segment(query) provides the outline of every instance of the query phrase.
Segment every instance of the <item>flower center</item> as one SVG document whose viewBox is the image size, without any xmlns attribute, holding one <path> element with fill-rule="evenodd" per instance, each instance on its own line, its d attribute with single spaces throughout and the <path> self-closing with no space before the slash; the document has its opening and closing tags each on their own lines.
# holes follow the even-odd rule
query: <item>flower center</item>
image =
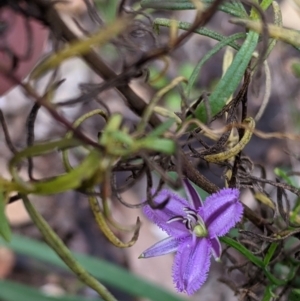
<svg viewBox="0 0 300 301">
<path fill-rule="evenodd" d="M 207 234 L 207 230 L 204 224 L 200 224 L 200 223 L 198 224 L 194 227 L 193 232 L 197 237 L 206 237 L 208 233 Z"/>
<path fill-rule="evenodd" d="M 203 220 L 197 213 L 196 211 L 190 208 L 184 206 L 183 210 L 186 214 L 186 216 L 185 217 L 181 216 L 176 216 L 168 220 L 167 223 L 175 222 L 176 221 L 181 221 L 184 225 L 185 223 L 186 228 L 197 237 L 203 237 L 207 236 L 208 233 Z"/>
</svg>

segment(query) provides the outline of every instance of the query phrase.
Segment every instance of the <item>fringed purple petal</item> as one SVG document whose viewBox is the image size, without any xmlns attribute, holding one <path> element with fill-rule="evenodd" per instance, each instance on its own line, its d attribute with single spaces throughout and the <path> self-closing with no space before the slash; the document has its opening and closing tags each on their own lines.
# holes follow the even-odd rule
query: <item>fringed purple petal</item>
<svg viewBox="0 0 300 301">
<path fill-rule="evenodd" d="M 173 268 L 173 279 L 177 290 L 181 292 L 185 291 L 189 295 L 194 294 L 203 284 L 207 278 L 210 265 L 211 248 L 210 241 L 205 238 L 197 239 L 194 244 L 191 236 L 179 245 L 177 253 L 176 252 Z"/>
<path fill-rule="evenodd" d="M 216 261 L 219 261 L 221 256 L 222 249 L 221 244 L 218 238 L 217 237 L 215 238 L 210 239 L 211 246 L 212 250 L 212 253 Z"/>
<path fill-rule="evenodd" d="M 198 208 L 203 206 L 203 204 L 200 196 L 195 189 L 188 179 L 184 179 L 183 182 L 184 182 L 185 190 L 190 206 L 193 209 L 198 210 Z"/>
<path fill-rule="evenodd" d="M 163 208 L 153 209 L 148 205 L 144 206 L 143 211 L 146 216 L 153 222 L 158 225 L 161 229 L 167 232 L 170 236 L 177 237 L 181 237 L 186 235 L 188 231 L 182 221 L 180 220 L 169 223 L 167 223 L 169 219 L 173 218 L 176 216 L 184 216 L 185 214 L 183 208 L 188 206 L 188 202 L 176 194 L 175 194 L 170 191 L 165 189 L 160 192 L 154 200 L 154 204 L 162 204 L 165 200 L 169 198 L 168 202 Z"/>
<path fill-rule="evenodd" d="M 243 212 L 243 208 L 242 204 L 239 199 L 239 190 L 237 189 L 226 188 L 221 190 L 217 193 L 215 193 L 208 197 L 205 202 L 203 207 L 199 209 L 198 213 L 203 219 L 207 228 L 209 233 L 209 237 L 212 238 L 225 235 L 235 224 L 241 220 Z"/>
<path fill-rule="evenodd" d="M 160 241 L 149 248 L 142 253 L 139 257 L 140 258 L 147 258 L 159 256 L 163 255 L 177 251 L 180 241 L 172 237 L 167 237 L 167 238 Z"/>
</svg>

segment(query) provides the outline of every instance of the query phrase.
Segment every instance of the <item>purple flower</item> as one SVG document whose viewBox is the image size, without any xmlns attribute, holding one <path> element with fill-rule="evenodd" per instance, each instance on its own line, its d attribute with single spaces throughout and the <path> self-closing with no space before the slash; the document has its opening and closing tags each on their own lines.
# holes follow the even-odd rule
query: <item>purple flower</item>
<svg viewBox="0 0 300 301">
<path fill-rule="evenodd" d="M 169 198 L 169 201 L 163 209 L 152 209 L 148 204 L 144 208 L 144 212 L 146 216 L 163 230 L 169 234 L 169 237 L 157 243 L 142 253 L 139 258 L 147 258 L 167 254 L 172 252 L 176 252 L 175 259 L 173 266 L 173 280 L 178 291 L 182 292 L 184 291 L 189 295 L 194 294 L 203 284 L 206 281 L 210 265 L 210 260 L 211 254 L 218 260 L 221 255 L 221 246 L 218 237 L 223 236 L 242 219 L 243 207 L 239 200 L 239 190 L 226 188 L 208 197 L 204 204 L 196 191 L 188 180 L 184 180 L 184 184 L 187 197 L 186 200 L 168 190 L 162 190 L 154 200 L 156 204 L 160 204 Z"/>
</svg>

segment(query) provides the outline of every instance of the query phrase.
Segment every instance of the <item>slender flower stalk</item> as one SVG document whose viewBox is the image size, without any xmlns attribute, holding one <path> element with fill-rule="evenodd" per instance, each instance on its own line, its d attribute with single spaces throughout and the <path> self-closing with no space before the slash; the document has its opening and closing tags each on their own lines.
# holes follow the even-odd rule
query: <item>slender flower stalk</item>
<svg viewBox="0 0 300 301">
<path fill-rule="evenodd" d="M 153 201 L 157 204 L 161 204 L 169 197 L 169 201 L 163 209 L 152 209 L 148 204 L 144 208 L 144 213 L 150 220 L 156 224 L 170 236 L 149 248 L 140 255 L 140 258 L 146 258 L 163 255 L 173 252 L 176 252 L 173 268 L 173 280 L 178 291 L 185 292 L 189 295 L 194 294 L 203 284 L 207 278 L 210 265 L 210 259 L 212 254 L 216 260 L 219 260 L 221 255 L 221 245 L 218 237 L 223 236 L 242 219 L 243 207 L 239 199 L 239 190 L 227 188 L 209 196 L 203 204 L 199 195 L 187 179 L 184 183 L 187 200 L 182 198 L 178 195 L 173 193 L 169 190 L 162 190 Z"/>
</svg>

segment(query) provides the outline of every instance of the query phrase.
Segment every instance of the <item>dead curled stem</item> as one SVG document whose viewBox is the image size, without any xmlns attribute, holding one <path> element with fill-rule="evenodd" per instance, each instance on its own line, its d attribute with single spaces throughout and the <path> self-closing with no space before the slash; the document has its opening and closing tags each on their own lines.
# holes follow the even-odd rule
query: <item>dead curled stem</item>
<svg viewBox="0 0 300 301">
<path fill-rule="evenodd" d="M 0 122 L 3 130 L 6 143 L 7 146 L 12 153 L 15 154 L 17 153 L 17 149 L 14 145 L 10 137 L 9 131 L 6 123 L 4 115 L 2 110 L 0 108 Z"/>
<path fill-rule="evenodd" d="M 245 179 L 250 180 L 248 179 L 255 181 L 272 185 L 272 186 L 281 188 L 290 191 L 299 197 L 300 197 L 300 190 L 296 187 L 290 185 L 286 183 L 274 182 L 273 181 L 262 178 L 257 177 L 250 174 L 246 172 L 240 172 L 240 176 L 243 176 Z"/>
<path fill-rule="evenodd" d="M 106 301 L 117 301 L 111 293 L 107 290 L 105 286 L 101 284 L 98 280 L 88 273 L 76 260 L 73 256 L 71 252 L 65 245 L 62 241 L 51 228 L 45 220 L 38 212 L 31 203 L 26 195 L 22 195 L 23 202 L 26 209 L 32 220 L 43 236 L 43 237 L 46 242 L 56 253 L 63 261 L 77 276 L 82 282 L 88 286 L 93 289 Z"/>
<path fill-rule="evenodd" d="M 42 0 L 33 0 L 45 13 L 46 22 L 52 30 L 54 34 L 63 38 L 68 42 L 78 41 L 79 39 L 68 27 L 63 21 L 53 6 Z M 176 48 L 181 45 L 184 40 L 189 37 L 194 28 L 200 26 L 204 26 L 212 16 L 221 1 L 217 0 L 213 4 L 209 9 L 204 12 L 200 18 L 196 20 L 195 24 L 191 26 L 190 30 L 183 35 L 178 42 L 173 44 L 173 48 L 167 47 L 151 53 L 146 57 L 139 61 L 136 67 L 138 67 L 150 60 L 169 53 Z M 181 158 L 183 174 L 198 186 L 209 193 L 213 193 L 218 192 L 219 188 L 198 172 L 198 171 L 188 159 L 181 149 L 179 153 Z M 106 81 L 110 81 L 116 79 L 117 75 L 101 58 L 92 48 L 88 53 L 82 56 L 82 57 L 91 68 L 93 70 Z M 115 87 L 125 98 L 131 110 L 139 116 L 141 116 L 148 104 L 132 90 L 127 84 Z M 268 225 L 266 221 L 260 217 L 244 204 L 244 215 L 259 228 Z M 149 122 L 153 127 L 156 127 L 162 123 L 156 114 L 151 115 Z"/>
<path fill-rule="evenodd" d="M 183 124 L 181 128 L 178 132 L 177 135 L 178 137 L 184 133 L 185 133 L 189 126 L 194 124 L 200 128 L 203 132 L 204 133 L 208 133 L 211 137 L 219 135 L 224 133 L 235 128 L 239 129 L 243 129 L 251 132 L 256 136 L 263 139 L 286 139 L 296 141 L 300 141 L 300 135 L 290 133 L 278 132 L 265 132 L 254 128 L 245 123 L 234 122 L 230 124 L 228 124 L 218 129 L 214 129 L 214 130 L 211 129 L 206 125 L 200 121 L 196 119 L 190 119 Z"/>
<path fill-rule="evenodd" d="M 134 234 L 132 238 L 128 243 L 124 243 L 119 239 L 115 235 L 109 227 L 107 221 L 113 226 L 119 229 L 122 228 L 111 218 L 108 208 L 108 195 L 111 192 L 106 189 L 107 185 L 104 185 L 108 182 L 105 177 L 101 190 L 102 205 L 103 211 L 101 207 L 96 196 L 95 197 L 93 189 L 86 192 L 91 195 L 88 196 L 90 207 L 94 215 L 96 221 L 99 227 L 107 239 L 114 245 L 120 248 L 126 248 L 131 246 L 135 243 L 138 238 L 140 226 L 140 221 L 138 217 L 134 230 Z M 101 116 L 107 121 L 108 117 L 102 110 L 97 109 L 85 114 L 80 117 L 73 123 L 73 127 L 76 129 L 86 120 L 91 117 L 96 115 Z M 73 169 L 69 161 L 68 156 L 68 150 L 63 150 L 63 160 L 65 168 L 67 172 L 71 171 Z M 66 135 L 67 138 L 73 138 L 73 132 L 68 132 Z"/>
<path fill-rule="evenodd" d="M 78 38 L 66 25 L 62 20 L 57 12 L 53 7 L 48 5 L 47 7 L 48 11 L 47 16 L 48 16 L 47 21 L 54 33 L 61 34 L 61 36 L 69 42 L 78 40 Z M 112 69 L 106 65 L 97 53 L 93 49 L 92 51 L 82 56 L 85 60 L 94 71 L 105 80 L 112 80 L 117 77 L 116 73 Z M 127 85 L 117 87 L 117 89 L 126 99 L 130 107 L 137 115 L 141 116 L 144 111 L 147 107 L 147 103 L 140 97 Z M 185 156 L 181 151 L 181 154 L 184 161 L 182 165 L 185 171 L 187 171 L 189 175 L 188 178 L 210 193 L 214 193 L 220 189 L 215 185 L 209 181 L 197 171 L 194 167 L 188 169 L 185 165 L 185 163 L 189 163 L 189 166 L 193 166 L 192 165 Z M 155 113 L 150 118 L 150 123 L 153 127 L 157 127 L 161 122 Z M 45 4 L 43 0 L 34 1 L 43 7 Z"/>
<path fill-rule="evenodd" d="M 81 132 L 81 131 L 73 127 L 73 126 L 69 121 L 59 114 L 53 105 L 47 101 L 47 99 L 43 97 L 41 97 L 27 84 L 22 83 L 21 81 L 14 77 L 9 74 L 4 74 L 6 75 L 17 84 L 21 86 L 30 97 L 39 105 L 43 107 L 51 114 L 53 118 L 65 126 L 68 130 L 72 131 L 75 137 L 88 144 L 98 149 L 102 150 L 102 148 L 99 144 L 92 140 Z"/>
<path fill-rule="evenodd" d="M 282 231 L 276 234 L 273 234 L 273 236 L 267 236 L 253 232 L 245 230 L 239 230 L 239 232 L 250 237 L 255 238 L 261 239 L 261 240 L 269 242 L 273 242 L 282 241 L 290 237 L 300 233 L 300 229 L 295 229 L 297 230 L 290 230 Z"/>
<path fill-rule="evenodd" d="M 196 19 L 188 31 L 184 32 L 171 46 L 162 47 L 148 53 L 127 70 L 139 68 L 147 62 L 169 53 L 179 47 L 185 39 L 190 36 L 194 29 L 206 24 L 213 15 L 222 0 L 216 0 L 208 9 L 199 16 Z M 54 6 L 47 1 L 41 0 L 31 0 L 40 7 L 41 12 L 44 12 L 45 20 L 46 24 L 52 29 L 53 33 L 69 42 L 74 42 L 80 39 L 68 27 L 61 18 L 55 9 Z M 117 74 L 112 69 L 106 65 L 95 51 L 91 50 L 90 52 L 82 56 L 93 70 L 104 79 L 109 81 L 118 78 Z M 124 85 L 116 87 L 119 92 L 126 98 L 132 110 L 139 116 L 141 116 L 147 105 L 144 100 L 137 95 L 128 85 L 124 84 Z M 156 115 L 152 115 L 150 122 L 152 125 L 156 126 L 161 122 Z"/>
<path fill-rule="evenodd" d="M 126 243 L 122 242 L 121 240 L 117 238 L 110 228 L 108 227 L 105 216 L 101 209 L 97 199 L 95 196 L 89 196 L 89 203 L 97 223 L 99 227 L 105 235 L 106 238 L 115 246 L 119 248 L 126 248 L 130 247 L 135 244 L 138 238 L 140 226 L 141 224 L 139 218 L 137 218 L 134 234 L 130 241 Z"/>
</svg>

